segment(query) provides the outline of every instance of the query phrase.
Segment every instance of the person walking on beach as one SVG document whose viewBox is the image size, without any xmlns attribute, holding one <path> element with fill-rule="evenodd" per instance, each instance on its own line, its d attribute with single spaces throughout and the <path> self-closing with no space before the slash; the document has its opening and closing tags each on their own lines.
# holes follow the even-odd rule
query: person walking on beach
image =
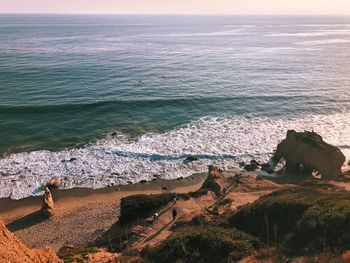
<svg viewBox="0 0 350 263">
<path fill-rule="evenodd" d="M 240 182 L 240 175 L 239 174 L 235 174 L 234 178 L 236 185 L 237 186 Z"/>
<path fill-rule="evenodd" d="M 177 193 L 174 193 L 173 200 L 175 204 L 177 200 Z"/>
<path fill-rule="evenodd" d="M 177 216 L 177 212 L 175 208 L 174 208 L 172 212 L 172 217 L 174 222 Z"/>
<path fill-rule="evenodd" d="M 159 220 L 159 214 L 158 213 L 154 213 L 153 220 L 154 222 L 158 222 Z"/>
</svg>

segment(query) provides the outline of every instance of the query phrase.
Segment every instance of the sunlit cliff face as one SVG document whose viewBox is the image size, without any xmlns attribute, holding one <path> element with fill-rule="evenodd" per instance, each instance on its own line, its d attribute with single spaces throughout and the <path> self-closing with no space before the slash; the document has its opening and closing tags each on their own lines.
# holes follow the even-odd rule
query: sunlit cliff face
<svg viewBox="0 0 350 263">
<path fill-rule="evenodd" d="M 218 1 L 210 0 L 112 0 L 62 0 L 58 1 L 36 0 L 10 0 L 0 0 L 0 12 L 3 13 L 148 13 L 157 14 L 155 13 L 167 14 L 171 13 L 176 14 L 276 14 L 332 14 L 336 15 L 345 14 L 350 14 L 350 1 L 346 0 L 335 0 L 331 1 L 319 0 L 307 0 L 303 1 L 287 0 L 222 0 Z"/>
</svg>

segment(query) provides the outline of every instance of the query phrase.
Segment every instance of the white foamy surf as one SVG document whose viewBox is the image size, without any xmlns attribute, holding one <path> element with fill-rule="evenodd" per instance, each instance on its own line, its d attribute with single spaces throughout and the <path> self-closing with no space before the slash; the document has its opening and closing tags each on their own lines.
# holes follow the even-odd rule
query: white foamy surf
<svg viewBox="0 0 350 263">
<path fill-rule="evenodd" d="M 69 149 L 57 152 L 41 151 L 13 154 L 0 159 L 0 198 L 9 197 L 16 199 L 42 194 L 42 187 L 51 177 L 58 177 L 62 183 L 63 188 L 83 187 L 100 188 L 112 184 L 122 184 L 135 183 L 141 180 L 151 180 L 155 174 L 167 179 L 189 176 L 196 172 L 206 171 L 208 164 L 214 164 L 226 169 L 231 169 L 237 167 L 237 161 L 248 161 L 254 158 L 261 161 L 265 161 L 269 159 L 278 142 L 284 138 L 288 129 L 305 130 L 313 130 L 322 135 L 327 142 L 340 147 L 346 156 L 350 157 L 350 134 L 347 122 L 350 117 L 350 113 L 329 115 L 307 116 L 300 118 L 265 118 L 255 117 L 249 118 L 239 117 L 211 118 L 207 117 L 162 134 L 146 134 L 134 140 L 130 140 L 122 135 L 108 136 L 104 139 L 81 148 Z M 185 160 L 188 155 L 198 155 L 199 161 L 186 163 Z"/>
</svg>

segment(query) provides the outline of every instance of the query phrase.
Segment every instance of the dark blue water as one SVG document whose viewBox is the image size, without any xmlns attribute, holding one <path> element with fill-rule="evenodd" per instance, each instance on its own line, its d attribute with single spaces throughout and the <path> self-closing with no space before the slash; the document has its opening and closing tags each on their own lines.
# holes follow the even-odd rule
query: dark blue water
<svg viewBox="0 0 350 263">
<path fill-rule="evenodd" d="M 114 168 L 106 171 L 103 167 L 115 167 L 118 162 L 125 163 L 126 154 L 131 162 L 141 158 L 140 167 L 124 168 L 123 173 L 129 178 L 134 171 L 136 179 L 141 174 L 151 174 L 152 169 L 167 175 L 169 167 L 155 168 L 158 163 L 144 155 L 168 156 L 170 163 L 179 156 L 190 153 L 213 156 L 267 155 L 289 127 L 311 128 L 319 131 L 332 142 L 343 145 L 350 141 L 343 125 L 349 119 L 350 97 L 350 17 L 315 17 L 191 16 L 138 16 L 0 15 L 0 153 L 19 153 L 0 163 L 0 172 L 8 175 L 28 168 L 25 177 L 49 173 L 41 162 L 54 159 L 49 165 L 62 165 L 59 160 L 87 147 L 104 147 L 102 152 L 123 152 L 113 160 L 96 153 L 86 155 L 87 161 L 103 168 L 91 167 L 83 171 L 97 177 L 101 174 L 111 174 Z M 53 174 L 74 174 L 75 181 L 83 164 L 79 164 L 74 172 L 65 167 L 55 168 Z M 179 175 L 203 168 L 207 163 L 197 167 L 178 167 L 171 173 Z M 40 171 L 32 172 L 27 164 L 39 164 Z M 34 152 L 26 159 L 25 151 L 49 150 L 50 152 Z M 118 135 L 118 140 L 109 138 L 112 132 Z M 15 169 L 11 163 L 22 163 Z M 78 181 L 66 185 L 82 185 Z"/>
</svg>

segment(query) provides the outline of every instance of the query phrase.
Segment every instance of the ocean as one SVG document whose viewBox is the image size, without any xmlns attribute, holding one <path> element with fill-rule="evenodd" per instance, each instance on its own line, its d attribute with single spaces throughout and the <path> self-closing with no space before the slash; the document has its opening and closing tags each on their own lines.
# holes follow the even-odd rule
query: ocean
<svg viewBox="0 0 350 263">
<path fill-rule="evenodd" d="M 186 176 L 207 170 L 208 164 L 214 164 L 226 169 L 234 169 L 239 161 L 259 160 L 264 161 L 269 159 L 279 141 L 283 139 L 288 129 L 317 131 L 327 141 L 341 148 L 346 156 L 350 158 L 350 129 L 348 123 L 350 119 L 350 17 L 312 16 L 179 16 L 123 15 L 0 15 L 0 155 L 0 197 L 22 198 L 27 196 L 41 194 L 42 186 L 52 177 L 59 177 L 63 188 L 82 187 L 98 188 L 113 184 L 125 184 L 151 179 L 156 175 L 167 179 Z M 191 163 L 185 162 L 187 155 L 198 155 L 199 160 Z"/>
</svg>

